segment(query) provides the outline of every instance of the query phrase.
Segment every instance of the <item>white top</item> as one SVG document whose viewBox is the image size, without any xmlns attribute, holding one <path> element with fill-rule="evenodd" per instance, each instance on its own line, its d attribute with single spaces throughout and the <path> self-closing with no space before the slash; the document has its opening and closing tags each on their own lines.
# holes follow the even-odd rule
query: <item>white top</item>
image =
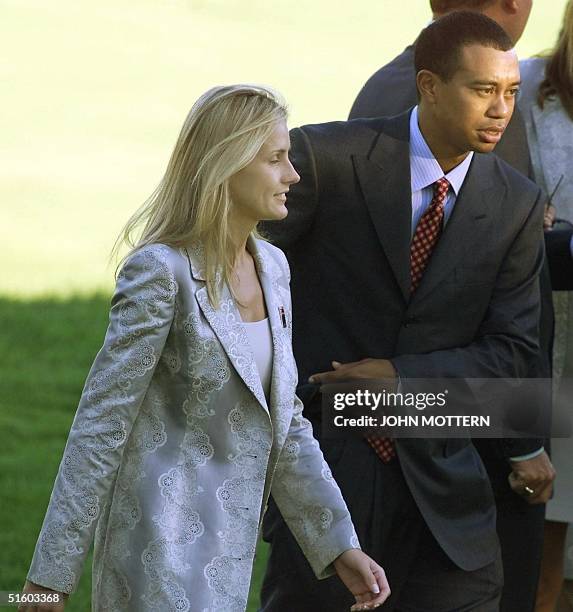
<svg viewBox="0 0 573 612">
<path fill-rule="evenodd" d="M 273 360 L 273 344 L 271 331 L 268 317 L 260 321 L 252 322 L 243 322 L 245 330 L 253 351 L 263 390 L 267 399 L 269 401 Z"/>
</svg>

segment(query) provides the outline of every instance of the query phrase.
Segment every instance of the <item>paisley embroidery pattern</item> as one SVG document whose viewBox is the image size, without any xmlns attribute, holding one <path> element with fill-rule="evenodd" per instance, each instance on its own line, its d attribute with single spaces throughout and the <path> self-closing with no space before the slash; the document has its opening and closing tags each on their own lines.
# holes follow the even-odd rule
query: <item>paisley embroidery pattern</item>
<svg viewBox="0 0 573 612">
<path fill-rule="evenodd" d="M 105 342 L 90 372 L 66 448 L 28 578 L 68 593 L 75 589 L 94 532 L 93 612 L 244 612 L 262 509 L 271 489 L 316 572 L 327 576 L 329 563 L 355 538 L 341 495 L 319 453 L 309 422 L 302 418 L 300 401 L 295 398 L 296 372 L 290 343 L 291 321 L 286 259 L 275 247 L 260 244 L 257 260 L 273 325 L 274 362 L 270 401 L 267 405 L 249 344 L 233 300 L 225 295 L 217 312 L 204 301 L 201 261 L 187 258 L 176 250 L 158 244 L 141 249 L 126 263 L 119 277 Z M 277 322 L 278 306 L 285 308 L 286 328 Z"/>
<path fill-rule="evenodd" d="M 169 316 L 177 291 L 177 284 L 165 262 L 166 247 L 154 246 L 135 253 L 125 265 L 119 275 L 110 315 L 110 323 L 104 346 L 97 356 L 87 381 L 67 442 L 44 525 L 41 532 L 29 575 L 30 580 L 51 585 L 58 590 L 71 592 L 78 580 L 81 564 L 90 545 L 101 509 L 107 502 L 129 433 L 137 415 L 140 388 L 145 389 L 157 360 L 159 344 L 163 343 L 168 330 Z M 130 528 L 139 518 L 138 502 L 120 488 L 115 499 L 118 511 L 113 522 L 116 526 Z M 124 598 L 129 589 L 122 585 L 118 599 Z M 155 428 L 161 442 L 161 425 L 156 423 Z M 117 582 L 124 584 L 120 576 Z"/>
<path fill-rule="evenodd" d="M 228 360 L 221 353 L 220 346 L 212 336 L 206 336 L 204 330 L 205 325 L 201 321 L 199 315 L 195 313 L 190 313 L 183 322 L 181 327 L 187 339 L 189 350 L 189 354 L 187 362 L 187 374 L 191 384 L 191 391 L 183 406 L 186 414 L 200 419 L 214 416 L 215 410 L 211 405 L 215 392 L 220 391 L 230 377 L 230 371 Z"/>
<path fill-rule="evenodd" d="M 187 612 L 191 609 L 189 600 L 184 589 L 178 582 L 185 574 L 191 570 L 191 565 L 185 562 L 182 547 L 174 547 L 164 538 L 158 538 L 149 544 L 142 554 L 142 561 L 146 574 L 150 579 L 146 586 L 146 590 L 141 599 L 149 612 L 159 610 L 167 612 Z"/>
<path fill-rule="evenodd" d="M 198 468 L 205 466 L 208 460 L 212 458 L 214 451 L 208 435 L 191 421 L 183 438 L 181 450 L 181 459 L 178 465 L 160 476 L 158 484 L 164 502 L 161 514 L 153 516 L 153 521 L 161 528 L 160 532 L 166 535 L 149 543 L 142 556 L 144 566 L 148 579 L 143 599 L 152 609 L 173 610 L 188 610 L 190 605 L 183 588 L 179 583 L 185 579 L 185 573 L 191 569 L 191 565 L 185 560 L 187 556 L 191 557 L 189 546 L 194 544 L 204 533 L 205 528 L 200 516 L 192 504 L 197 495 L 203 492 L 203 488 L 198 484 Z"/>
<path fill-rule="evenodd" d="M 204 575 L 214 596 L 208 611 L 223 610 L 243 612 L 247 602 L 251 570 L 254 557 L 268 460 L 272 444 L 272 433 L 270 421 L 261 419 L 261 408 L 246 397 L 241 401 L 237 402 L 227 418 L 238 453 L 227 455 L 232 468 L 233 476 L 225 480 L 216 493 L 218 502 L 225 515 L 225 529 L 217 534 L 221 544 L 219 548 L 226 553 L 215 557 L 204 567 Z"/>
</svg>

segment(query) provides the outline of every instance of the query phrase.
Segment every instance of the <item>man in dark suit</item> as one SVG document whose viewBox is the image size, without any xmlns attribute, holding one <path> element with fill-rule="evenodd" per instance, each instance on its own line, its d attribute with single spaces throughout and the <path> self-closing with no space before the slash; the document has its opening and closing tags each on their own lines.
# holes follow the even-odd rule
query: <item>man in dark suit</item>
<svg viewBox="0 0 573 612">
<path fill-rule="evenodd" d="M 357 378 L 524 377 L 530 360 L 538 354 L 539 274 L 543 258 L 540 242 L 544 201 L 540 190 L 492 152 L 511 116 L 520 75 L 510 39 L 494 21 L 475 13 L 457 12 L 429 26 L 420 36 L 415 54 L 420 102 L 417 110 L 389 119 L 373 119 L 308 126 L 291 131 L 293 163 L 303 179 L 288 194 L 288 219 L 265 227 L 274 242 L 286 250 L 292 269 L 294 347 L 301 381 Z M 393 458 L 385 463 L 364 439 L 351 438 L 341 441 L 323 440 L 323 449 L 348 504 L 364 549 L 385 566 L 393 594 L 385 608 L 404 611 L 498 610 L 502 579 L 493 497 L 487 474 L 470 440 L 396 439 Z M 316 581 L 272 502 L 265 518 L 263 532 L 272 547 L 262 593 L 262 611 L 346 610 L 350 602 L 335 580 Z M 551 491 L 550 465 L 543 470 L 522 470 L 516 490 L 543 503 Z M 419 279 L 419 255 L 413 250 L 420 230 L 445 226 Z M 301 388 L 311 420 L 320 412 L 318 398 L 311 388 Z M 345 363 L 325 374 L 334 358 Z"/>
<path fill-rule="evenodd" d="M 502 612 L 525 612 L 533 610 L 542 549 L 544 513 L 544 506 L 523 498 L 511 489 L 508 478 L 512 471 L 519 471 L 524 464 L 516 460 L 523 458 L 528 459 L 536 452 L 542 452 L 543 441 L 538 439 L 500 441 L 484 439 L 474 441 L 491 478 L 498 509 L 497 529 L 501 544 L 505 581 L 501 607 Z M 415 44 L 408 47 L 392 61 L 378 70 L 366 83 L 357 97 L 350 112 L 350 118 L 392 116 L 416 105 L 416 74 L 414 64 Z M 531 0 L 485 0 L 481 1 L 455 0 L 430 0 L 434 19 L 456 10 L 470 9 L 488 16 L 496 21 L 516 43 L 523 33 L 531 8 Z M 525 127 L 521 114 L 517 107 L 494 153 L 524 174 L 532 178 Z M 553 324 L 553 313 L 549 271 L 546 265 L 541 275 L 541 294 L 542 298 L 540 340 L 541 350 L 531 376 L 549 377 Z M 569 278 L 573 281 L 573 260 L 563 256 L 565 238 L 549 231 L 546 235 L 547 258 L 552 276 L 566 277 L 564 270 L 570 271 Z M 546 469 L 547 457 L 538 460 L 540 470 Z"/>
</svg>

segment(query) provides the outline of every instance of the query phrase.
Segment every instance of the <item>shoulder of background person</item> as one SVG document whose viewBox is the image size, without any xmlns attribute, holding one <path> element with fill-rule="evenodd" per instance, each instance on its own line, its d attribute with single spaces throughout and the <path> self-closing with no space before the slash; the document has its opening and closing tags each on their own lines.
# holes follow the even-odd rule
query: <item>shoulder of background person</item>
<svg viewBox="0 0 573 612">
<path fill-rule="evenodd" d="M 410 45 L 399 55 L 376 71 L 365 83 L 355 100 L 349 115 L 349 119 L 385 116 L 391 116 L 403 111 L 417 103 L 414 60 L 414 45 Z"/>
<path fill-rule="evenodd" d="M 389 70 L 396 69 L 400 70 L 406 68 L 413 70 L 414 68 L 415 44 L 410 44 L 412 45 L 407 46 L 403 51 L 387 64 L 379 70 Z"/>
<path fill-rule="evenodd" d="M 519 61 L 520 74 L 522 79 L 531 77 L 542 76 L 548 61 L 548 57 L 533 56 L 535 57 L 526 58 Z"/>
<path fill-rule="evenodd" d="M 536 103 L 539 86 L 543 80 L 545 75 L 545 68 L 547 64 L 547 58 L 539 57 L 535 57 L 522 60 L 519 63 L 520 68 L 521 84 L 518 99 L 518 105 L 522 111 L 527 108 Z"/>
</svg>

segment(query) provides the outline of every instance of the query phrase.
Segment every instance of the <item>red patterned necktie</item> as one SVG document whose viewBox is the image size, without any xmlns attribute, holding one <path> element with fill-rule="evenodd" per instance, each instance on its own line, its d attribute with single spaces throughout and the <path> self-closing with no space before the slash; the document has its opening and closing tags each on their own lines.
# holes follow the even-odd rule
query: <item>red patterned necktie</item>
<svg viewBox="0 0 573 612">
<path fill-rule="evenodd" d="M 444 214 L 444 207 L 449 187 L 449 182 L 444 176 L 435 183 L 433 199 L 419 221 L 411 243 L 410 254 L 411 292 L 413 293 L 417 288 L 421 280 L 434 248 L 438 241 L 441 231 Z"/>
<path fill-rule="evenodd" d="M 441 231 L 444 214 L 444 207 L 449 187 L 449 181 L 443 176 L 434 185 L 434 195 L 430 204 L 422 216 L 418 223 L 411 243 L 410 254 L 411 294 L 417 289 L 434 248 L 438 241 Z M 389 462 L 396 454 L 393 438 L 369 436 L 365 438 L 381 460 L 385 463 Z"/>
</svg>

